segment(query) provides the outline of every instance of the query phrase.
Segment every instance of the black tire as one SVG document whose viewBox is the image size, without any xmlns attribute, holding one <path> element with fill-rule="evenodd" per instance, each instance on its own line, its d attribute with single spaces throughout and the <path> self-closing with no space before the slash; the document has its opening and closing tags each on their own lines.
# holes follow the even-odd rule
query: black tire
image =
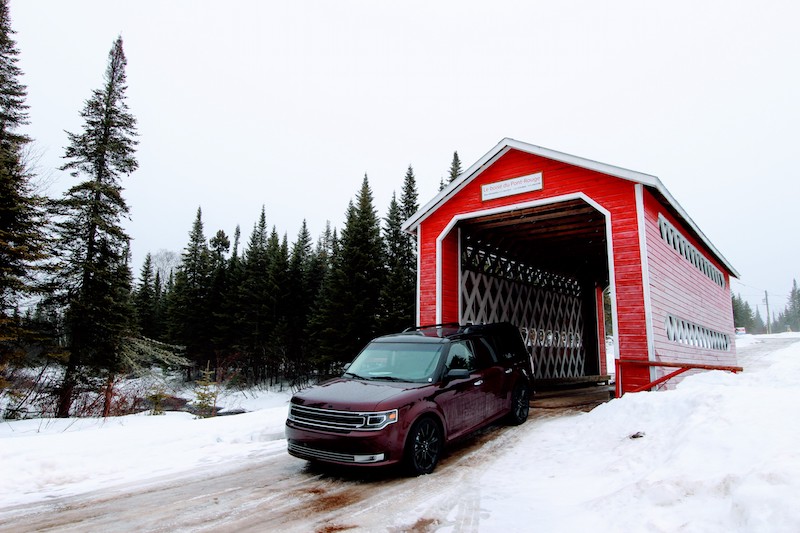
<svg viewBox="0 0 800 533">
<path fill-rule="evenodd" d="M 442 453 L 443 447 L 443 436 L 442 431 L 438 423 L 430 417 L 424 417 L 414 423 L 406 440 L 405 455 L 405 464 L 408 474 L 417 476 L 431 473 L 435 468 Z"/>
<path fill-rule="evenodd" d="M 525 422 L 528 418 L 530 407 L 530 390 L 528 384 L 523 381 L 519 381 L 515 386 L 512 393 L 511 404 L 511 409 L 507 418 L 510 425 L 519 425 Z"/>
</svg>

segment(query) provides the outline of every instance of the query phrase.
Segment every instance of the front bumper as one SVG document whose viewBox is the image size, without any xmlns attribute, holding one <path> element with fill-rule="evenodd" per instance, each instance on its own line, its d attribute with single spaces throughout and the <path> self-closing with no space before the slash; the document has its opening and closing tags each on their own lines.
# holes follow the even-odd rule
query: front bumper
<svg viewBox="0 0 800 533">
<path fill-rule="evenodd" d="M 377 431 L 356 431 L 337 433 L 316 430 L 298 426 L 290 421 L 286 422 L 286 434 L 289 454 L 302 459 L 345 465 L 378 466 L 401 462 L 403 454 L 403 438 L 398 424 L 393 424 Z"/>
</svg>

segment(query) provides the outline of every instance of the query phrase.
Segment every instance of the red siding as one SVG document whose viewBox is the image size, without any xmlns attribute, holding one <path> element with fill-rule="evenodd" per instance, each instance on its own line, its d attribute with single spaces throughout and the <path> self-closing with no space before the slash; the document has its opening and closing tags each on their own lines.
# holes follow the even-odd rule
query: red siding
<svg viewBox="0 0 800 533">
<path fill-rule="evenodd" d="M 682 224 L 678 222 L 650 192 L 645 191 L 644 198 L 648 269 L 650 282 L 653 336 L 657 359 L 673 361 L 736 365 L 733 318 L 728 275 L 725 269 Z M 673 315 L 715 331 L 729 335 L 730 349 L 726 351 L 700 348 L 671 341 L 667 338 L 666 323 L 668 314 Z M 661 237 L 658 222 L 659 215 L 663 216 L 725 276 L 725 287 L 721 287 L 681 255 Z"/>
</svg>

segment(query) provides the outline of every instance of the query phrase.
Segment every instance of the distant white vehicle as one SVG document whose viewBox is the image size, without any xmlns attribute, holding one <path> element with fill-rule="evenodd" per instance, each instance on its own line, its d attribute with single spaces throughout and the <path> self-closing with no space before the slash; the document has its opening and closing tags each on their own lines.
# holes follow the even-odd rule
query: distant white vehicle
<svg viewBox="0 0 800 533">
<path fill-rule="evenodd" d="M 747 333 L 745 327 L 736 327 L 735 329 L 735 333 L 738 335 L 743 335 Z"/>
</svg>

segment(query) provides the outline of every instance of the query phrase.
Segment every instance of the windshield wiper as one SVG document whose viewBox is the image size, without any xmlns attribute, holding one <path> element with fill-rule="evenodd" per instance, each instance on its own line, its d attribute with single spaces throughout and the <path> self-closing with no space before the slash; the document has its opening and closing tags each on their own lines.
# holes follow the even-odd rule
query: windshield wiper
<svg viewBox="0 0 800 533">
<path fill-rule="evenodd" d="M 368 379 L 375 380 L 398 381 L 406 381 L 406 380 L 399 378 L 391 376 L 374 376 Z"/>
<path fill-rule="evenodd" d="M 361 376 L 355 373 L 349 371 L 344 373 L 344 376 L 351 376 L 357 379 L 368 379 L 368 378 Z"/>
</svg>

